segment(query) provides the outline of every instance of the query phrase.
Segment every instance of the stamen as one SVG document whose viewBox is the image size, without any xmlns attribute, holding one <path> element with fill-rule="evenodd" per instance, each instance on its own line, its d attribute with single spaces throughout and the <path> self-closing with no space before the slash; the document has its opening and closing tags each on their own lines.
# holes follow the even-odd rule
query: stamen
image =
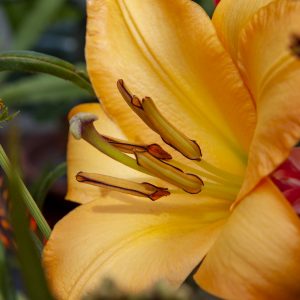
<svg viewBox="0 0 300 300">
<path fill-rule="evenodd" d="M 173 159 L 171 162 L 173 166 L 195 174 L 201 176 L 202 179 L 205 179 L 213 181 L 217 183 L 236 186 L 239 187 L 240 187 L 240 183 L 233 182 L 229 179 L 224 177 L 220 177 L 217 175 L 212 174 L 202 170 L 194 168 L 190 166 L 185 165 L 182 163 L 178 161 Z"/>
<path fill-rule="evenodd" d="M 224 178 L 228 180 L 236 185 L 241 186 L 242 182 L 243 182 L 243 178 L 239 176 L 223 170 L 216 167 L 206 161 L 202 159 L 201 161 L 196 162 L 196 164 L 205 170 L 222 178 Z"/>
<path fill-rule="evenodd" d="M 204 184 L 202 180 L 197 176 L 193 174 L 186 174 L 181 170 L 165 162 L 161 161 L 157 159 L 147 152 L 136 152 L 135 154 L 138 164 L 147 170 L 152 174 L 182 189 L 187 192 L 192 194 L 196 194 L 200 192 Z"/>
<path fill-rule="evenodd" d="M 217 191 L 221 193 L 227 194 L 232 196 L 233 198 L 234 199 L 237 195 L 239 191 L 239 188 L 233 186 L 220 184 L 208 182 L 205 182 L 205 185 L 203 190 L 212 191 Z"/>
<path fill-rule="evenodd" d="M 167 152 L 159 145 L 158 144 L 142 145 L 134 144 L 118 139 L 106 136 L 102 136 L 106 141 L 121 151 L 126 153 L 133 154 L 136 152 L 142 152 L 146 151 L 148 152 L 155 157 L 162 160 L 168 160 L 172 159 L 172 156 Z"/>
<path fill-rule="evenodd" d="M 115 160 L 127 166 L 136 170 L 144 173 L 149 174 L 145 169 L 137 164 L 136 160 L 127 155 L 120 151 L 109 143 L 98 133 L 93 124 L 94 121 L 97 120 L 97 116 L 89 113 L 78 113 L 71 118 L 69 122 L 70 124 L 70 131 L 76 139 L 83 139 L 100 151 Z"/>
<path fill-rule="evenodd" d="M 125 86 L 123 80 L 119 80 L 117 84 L 119 90 L 124 99 L 133 110 L 149 127 L 160 135 L 164 142 L 171 146 L 182 154 L 188 158 L 192 160 L 201 160 L 202 155 L 201 150 L 199 146 L 195 140 L 191 140 L 172 125 L 160 112 L 155 105 L 153 100 L 149 97 L 145 97 L 142 102 L 135 96 L 131 94 L 129 90 Z"/>
<path fill-rule="evenodd" d="M 148 120 L 142 108 L 142 105 L 140 99 L 131 93 L 127 87 L 125 85 L 124 81 L 120 79 L 120 80 L 117 81 L 117 86 L 119 91 L 123 98 L 132 110 L 149 126 L 152 130 L 156 131 L 156 129 L 152 127 L 152 124 Z"/>
<path fill-rule="evenodd" d="M 161 197 L 171 195 L 167 188 L 158 187 L 152 184 L 145 182 L 141 183 L 137 183 L 123 179 L 108 176 L 99 174 L 89 173 L 83 172 L 79 172 L 76 176 L 77 181 L 104 188 L 137 196 L 150 198 L 153 201 L 157 200 Z"/>
<path fill-rule="evenodd" d="M 212 190 L 204 188 L 201 192 L 201 198 L 202 196 L 207 197 L 211 197 L 226 200 L 232 201 L 235 200 L 236 197 L 233 197 L 232 195 L 221 192 L 216 190 Z M 182 190 L 176 189 L 171 189 L 169 190 L 171 194 L 182 194 L 186 193 Z"/>
</svg>

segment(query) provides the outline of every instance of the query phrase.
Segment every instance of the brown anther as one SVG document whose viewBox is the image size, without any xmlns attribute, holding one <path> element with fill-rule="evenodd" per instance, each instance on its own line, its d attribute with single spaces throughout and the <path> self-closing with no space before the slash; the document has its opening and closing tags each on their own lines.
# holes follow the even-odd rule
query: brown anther
<svg viewBox="0 0 300 300">
<path fill-rule="evenodd" d="M 201 160 L 202 155 L 201 150 L 199 146 L 196 141 L 190 139 L 169 122 L 161 113 L 157 108 L 153 100 L 149 97 L 145 97 L 142 101 L 143 110 L 147 118 L 149 123 L 151 124 L 151 128 L 159 134 L 164 142 L 171 146 L 176 150 L 189 159 L 194 160 Z"/>
<path fill-rule="evenodd" d="M 195 194 L 199 193 L 204 185 L 203 181 L 197 175 L 184 173 L 182 170 L 172 165 L 153 157 L 150 153 L 146 152 L 135 152 L 136 159 L 138 164 L 147 170 L 152 174 L 157 177 L 162 179 L 180 188 L 188 193 Z"/>
<path fill-rule="evenodd" d="M 131 101 L 132 105 L 134 105 L 136 108 L 143 109 L 142 103 L 138 97 L 134 96 L 133 96 Z"/>
<path fill-rule="evenodd" d="M 149 183 L 145 182 L 141 183 L 137 183 L 127 180 L 104 175 L 84 172 L 79 172 L 76 176 L 77 181 L 104 188 L 107 189 L 120 192 L 137 196 L 142 197 L 147 197 L 153 201 L 157 200 L 161 197 L 171 195 L 167 188 L 159 187 Z"/>
<path fill-rule="evenodd" d="M 172 159 L 172 156 L 161 147 L 160 145 L 156 144 L 151 144 L 146 147 L 147 150 L 150 154 L 158 159 L 163 160 L 168 160 Z"/>
<path fill-rule="evenodd" d="M 121 79 L 120 78 L 117 82 L 117 85 L 118 89 L 122 96 L 126 101 L 127 102 L 131 102 L 133 97 L 133 96 L 130 91 L 129 91 L 125 85 L 124 81 Z"/>
<path fill-rule="evenodd" d="M 162 140 L 189 159 L 194 160 L 201 160 L 202 155 L 201 150 L 199 146 L 196 141 L 190 139 L 182 133 L 167 120 L 160 112 L 155 105 L 153 100 L 149 97 L 146 97 L 141 100 L 130 92 L 122 80 L 118 80 L 117 85 L 120 92 L 124 99 L 130 107 L 143 121 L 146 125 L 158 134 L 159 134 Z"/>
<path fill-rule="evenodd" d="M 158 144 L 142 145 L 130 143 L 126 141 L 102 135 L 103 139 L 115 147 L 119 150 L 125 153 L 133 154 L 136 152 L 142 152 L 146 151 L 150 153 L 155 157 L 159 159 L 165 160 L 169 160 L 173 157 L 167 152 L 159 145 Z"/>
<path fill-rule="evenodd" d="M 120 78 L 117 82 L 117 86 L 119 91 L 123 98 L 129 106 L 143 121 L 146 124 L 153 130 L 156 131 L 156 129 L 152 127 L 151 122 L 148 121 L 147 117 L 144 112 L 143 109 L 141 100 L 136 96 L 132 94 L 129 90 L 125 85 L 124 81 L 121 79 Z"/>
</svg>

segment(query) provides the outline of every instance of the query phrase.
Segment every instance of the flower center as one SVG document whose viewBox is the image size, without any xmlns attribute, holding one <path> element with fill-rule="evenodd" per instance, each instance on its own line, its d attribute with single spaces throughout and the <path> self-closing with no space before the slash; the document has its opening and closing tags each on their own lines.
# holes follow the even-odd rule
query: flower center
<svg viewBox="0 0 300 300">
<path fill-rule="evenodd" d="M 156 200 L 163 196 L 167 196 L 173 193 L 185 193 L 196 194 L 200 193 L 209 196 L 217 197 L 234 201 L 242 183 L 242 178 L 238 176 L 218 168 L 203 160 L 200 147 L 196 141 L 190 139 L 169 122 L 160 112 L 151 98 L 146 97 L 141 100 L 130 92 L 122 80 L 118 80 L 117 86 L 122 96 L 129 106 L 142 120 L 151 130 L 155 132 L 161 137 L 162 141 L 183 155 L 189 163 L 183 163 L 172 158 L 171 154 L 166 151 L 158 144 L 136 144 L 106 136 L 99 133 L 94 126 L 93 122 L 98 119 L 95 115 L 87 113 L 79 113 L 73 116 L 70 120 L 70 131 L 76 139 L 83 139 L 103 153 L 110 157 L 127 166 L 145 174 L 158 178 L 172 185 L 174 188 L 159 187 L 150 183 L 138 183 L 123 179 L 98 174 L 82 172 L 78 173 L 76 177 L 78 181 L 93 185 L 134 195 L 147 197 L 152 200 Z M 191 161 L 195 166 L 191 167 Z"/>
</svg>

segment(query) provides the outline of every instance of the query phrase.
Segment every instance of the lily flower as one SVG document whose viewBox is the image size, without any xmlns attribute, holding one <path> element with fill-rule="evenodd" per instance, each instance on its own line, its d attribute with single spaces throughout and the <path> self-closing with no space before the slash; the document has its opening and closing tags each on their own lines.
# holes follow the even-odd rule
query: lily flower
<svg viewBox="0 0 300 300">
<path fill-rule="evenodd" d="M 70 135 L 68 145 L 68 198 L 83 204 L 57 223 L 45 248 L 43 257 L 50 284 L 57 299 L 78 299 L 99 286 L 103 278 L 110 277 L 123 289 L 134 292 L 147 289 L 161 279 L 178 288 L 196 267 L 194 279 L 205 290 L 226 299 L 300 299 L 300 221 L 295 211 L 284 195 L 271 180 L 271 175 L 289 156 L 291 150 L 300 138 L 300 60 L 291 49 L 291 37 L 300 34 L 300 2 L 283 0 L 221 0 L 211 20 L 199 5 L 189 0 L 87 0 L 88 17 L 86 43 L 86 56 L 89 75 L 101 104 L 84 104 L 74 108 L 70 114 Z"/>
</svg>

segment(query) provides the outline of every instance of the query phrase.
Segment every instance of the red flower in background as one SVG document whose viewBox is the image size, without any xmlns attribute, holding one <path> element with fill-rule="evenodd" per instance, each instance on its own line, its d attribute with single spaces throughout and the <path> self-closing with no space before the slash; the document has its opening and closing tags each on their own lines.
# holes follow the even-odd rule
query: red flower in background
<svg viewBox="0 0 300 300">
<path fill-rule="evenodd" d="M 215 5 L 216 5 L 222 0 L 214 0 Z"/>
<path fill-rule="evenodd" d="M 278 168 L 272 175 L 272 179 L 280 190 L 281 190 L 287 199 L 291 204 L 294 208 L 298 215 L 300 215 L 300 147 L 292 149 L 291 154 L 287 160 L 280 166 Z"/>
</svg>

